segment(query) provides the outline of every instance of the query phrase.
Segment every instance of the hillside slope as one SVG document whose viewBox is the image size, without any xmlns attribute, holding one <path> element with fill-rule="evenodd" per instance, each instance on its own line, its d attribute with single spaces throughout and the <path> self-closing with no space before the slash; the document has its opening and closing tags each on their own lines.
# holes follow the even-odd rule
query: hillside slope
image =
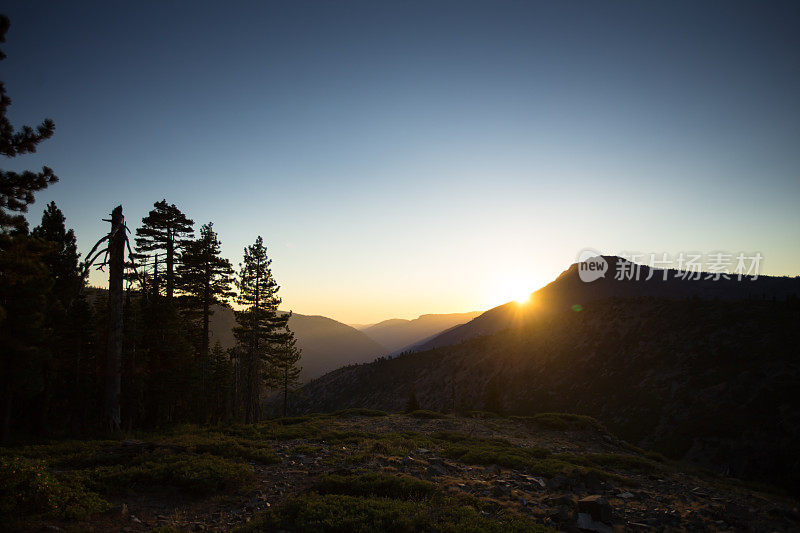
<svg viewBox="0 0 800 533">
<path fill-rule="evenodd" d="M 289 321 L 289 326 L 297 338 L 297 345 L 303 350 L 300 363 L 302 367 L 301 380 L 306 381 L 345 365 L 370 361 L 387 352 L 385 348 L 361 332 L 351 327 L 326 317 L 304 315 L 293 313 Z M 212 345 L 216 340 L 220 342 L 224 348 L 232 347 L 235 343 L 232 330 L 235 325 L 234 311 L 216 305 L 211 320 Z"/>
<path fill-rule="evenodd" d="M 531 295 L 531 304 L 525 305 L 511 302 L 489 310 L 464 325 L 453 328 L 410 348 L 414 351 L 422 351 L 441 346 L 453 345 L 476 336 L 499 331 L 518 323 L 531 313 L 536 314 L 544 307 L 555 309 L 565 309 L 577 304 L 583 305 L 596 300 L 613 297 L 658 297 L 678 299 L 696 297 L 705 299 L 738 300 L 751 298 L 784 300 L 790 295 L 800 296 L 800 278 L 760 276 L 755 281 L 730 279 L 706 279 L 705 273 L 700 280 L 679 278 L 677 270 L 666 270 L 666 281 L 664 280 L 665 270 L 639 265 L 640 273 L 639 279 L 616 279 L 617 269 L 634 265 L 624 259 L 613 256 L 604 256 L 608 264 L 608 271 L 604 277 L 588 283 L 580 280 L 577 263 L 572 265 L 555 280 Z"/>
<path fill-rule="evenodd" d="M 800 437 L 800 369 L 800 311 L 797 302 L 747 301 L 737 302 L 642 298 L 601 300 L 586 304 L 580 311 L 545 311 L 519 319 L 517 326 L 456 345 L 340 369 L 306 385 L 297 407 L 306 412 L 356 407 L 402 410 L 412 385 L 423 408 L 449 411 L 454 405 L 462 410 L 485 409 L 491 390 L 506 412 L 518 414 L 561 411 L 595 416 L 625 439 L 658 451 L 751 478 L 780 483 L 800 493 L 800 455 L 796 443 Z"/>
<path fill-rule="evenodd" d="M 359 329 L 364 333 L 381 345 L 386 347 L 388 351 L 393 353 L 458 325 L 464 324 L 482 313 L 479 312 L 469 312 L 465 313 L 441 314 L 426 314 L 412 320 L 398 319 L 391 319 Z"/>
<path fill-rule="evenodd" d="M 730 478 L 693 471 L 619 440 L 591 418 L 552 413 L 523 420 L 492 418 L 454 418 L 423 412 L 405 416 L 365 410 L 290 419 L 276 419 L 252 425 L 178 428 L 165 435 L 149 434 L 147 442 L 132 440 L 74 441 L 1 449 L 0 478 L 9 483 L 8 490 L 0 491 L 0 522 L 4 531 L 232 531 L 245 532 L 312 531 L 449 532 L 460 531 L 525 532 L 586 531 L 798 531 L 797 501 L 743 486 Z"/>
</svg>

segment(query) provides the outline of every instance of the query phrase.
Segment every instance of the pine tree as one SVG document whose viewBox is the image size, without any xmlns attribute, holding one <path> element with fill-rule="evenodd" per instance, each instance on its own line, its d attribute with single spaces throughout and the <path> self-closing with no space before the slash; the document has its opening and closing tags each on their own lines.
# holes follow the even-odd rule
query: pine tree
<svg viewBox="0 0 800 533">
<path fill-rule="evenodd" d="M 142 226 L 136 229 L 136 246 L 139 253 L 157 252 L 162 251 L 165 257 L 166 267 L 165 283 L 167 300 L 172 301 L 176 284 L 175 268 L 185 243 L 193 234 L 193 222 L 173 204 L 167 204 L 166 200 L 154 203 L 154 209 L 150 211 L 148 215 L 142 219 Z"/>
<path fill-rule="evenodd" d="M 267 250 L 263 243 L 263 239 L 259 236 L 254 244 L 245 248 L 243 262 L 240 268 L 237 283 L 238 292 L 237 302 L 243 309 L 236 312 L 237 326 L 234 331 L 242 358 L 239 367 L 242 383 L 240 383 L 245 423 L 254 422 L 258 416 L 261 389 L 264 383 L 265 374 L 264 367 L 271 350 L 288 342 L 286 331 L 289 315 L 278 313 L 278 305 L 282 302 L 277 295 L 279 288 L 273 277 L 270 269 L 271 261 L 267 255 Z"/>
<path fill-rule="evenodd" d="M 284 331 L 287 338 L 283 344 L 277 346 L 273 349 L 268 357 L 268 381 L 271 388 L 280 391 L 283 397 L 282 406 L 282 416 L 287 416 L 288 398 L 289 393 L 294 391 L 299 383 L 299 375 L 302 369 L 298 365 L 301 355 L 301 350 L 296 347 L 296 340 L 293 334 L 287 326 Z"/>
<path fill-rule="evenodd" d="M 50 168 L 44 166 L 39 172 L 27 171 L 18 172 L 0 170 L 0 347 L 0 442 L 8 438 L 11 425 L 12 405 L 15 400 L 29 398 L 41 385 L 41 363 L 49 334 L 45 323 L 47 299 L 53 280 L 41 257 L 45 250 L 37 242 L 27 237 L 28 226 L 23 214 L 34 200 L 34 194 L 59 180 Z M 35 152 L 38 144 L 53 135 L 56 125 L 46 118 L 36 129 L 25 125 L 17 132 L 6 116 L 11 102 L 4 85 L 0 81 L 0 153 L 8 158 Z M 0 14 L 0 43 L 4 43 L 10 24 L 6 16 Z M 0 50 L 0 61 L 6 58 L 5 54 Z"/>
<path fill-rule="evenodd" d="M 406 413 L 410 413 L 415 411 L 420 410 L 420 405 L 416 396 L 415 388 L 412 384 L 406 403 L 405 410 Z"/>
<path fill-rule="evenodd" d="M 141 324 L 137 341 L 137 366 L 140 370 L 143 383 L 134 389 L 143 391 L 142 421 L 150 425 L 163 425 L 188 420 L 191 416 L 195 396 L 192 387 L 194 383 L 194 362 L 192 346 L 187 339 L 184 322 L 173 305 L 162 296 L 155 296 L 142 303 L 142 315 L 139 320 Z"/>
<path fill-rule="evenodd" d="M 201 324 L 200 345 L 200 359 L 207 359 L 209 354 L 209 321 L 212 314 L 211 306 L 215 304 L 225 305 L 234 294 L 230 287 L 233 281 L 233 269 L 228 259 L 221 257 L 221 243 L 213 229 L 213 224 L 209 222 L 201 227 L 199 239 L 186 242 L 181 264 L 177 269 L 183 307 L 199 311 Z"/>
<path fill-rule="evenodd" d="M 41 224 L 32 230 L 31 235 L 48 243 L 50 247 L 42 259 L 48 267 L 54 278 L 53 295 L 66 310 L 69 306 L 83 288 L 85 280 L 79 260 L 80 255 L 77 251 L 77 243 L 74 230 L 66 228 L 64 215 L 54 202 L 49 202 L 43 214 Z"/>
<path fill-rule="evenodd" d="M 27 212 L 27 206 L 33 202 L 35 193 L 58 181 L 52 170 L 45 166 L 40 172 L 27 171 L 17 172 L 0 170 L 0 233 L 26 233 L 28 225 L 22 213 Z M 36 152 L 37 144 L 53 136 L 55 125 L 52 120 L 46 119 L 35 129 L 29 126 L 24 126 L 17 132 L 6 116 L 11 100 L 6 93 L 4 84 L 0 81 L 0 153 L 8 158 Z M 10 26 L 10 20 L 4 15 L 0 15 L 0 43 L 4 43 L 6 34 Z M 0 62 L 7 57 L 0 50 Z"/>
<path fill-rule="evenodd" d="M 224 351 L 219 342 L 216 342 L 209 355 L 209 383 L 207 393 L 208 404 L 210 407 L 207 414 L 210 421 L 219 422 L 227 420 L 230 408 L 230 393 L 233 369 L 231 360 L 228 353 Z"/>
<path fill-rule="evenodd" d="M 71 345 L 67 339 L 81 336 L 81 332 L 70 330 L 76 325 L 74 318 L 81 322 L 85 316 L 71 317 L 72 313 L 82 314 L 82 309 L 73 309 L 73 303 L 78 297 L 83 287 L 85 279 L 81 268 L 74 231 L 66 229 L 64 215 L 52 201 L 46 208 L 43 214 L 41 224 L 32 231 L 31 236 L 43 242 L 43 252 L 41 259 L 48 269 L 53 281 L 53 289 L 47 294 L 46 317 L 45 323 L 49 333 L 49 345 L 42 360 L 42 390 L 37 401 L 38 406 L 36 415 L 37 429 L 40 433 L 49 428 L 48 419 L 52 398 L 63 394 L 60 378 L 72 368 L 76 354 L 70 352 Z"/>
<path fill-rule="evenodd" d="M 0 320 L 0 398 L 0 443 L 9 438 L 12 421 L 12 408 L 21 415 L 20 420 L 29 421 L 31 412 L 25 408 L 32 398 L 41 393 L 43 388 L 42 364 L 47 358 L 50 345 L 50 332 L 47 326 L 48 295 L 54 283 L 49 271 L 41 260 L 42 248 L 37 240 L 18 237 L 7 241 L 0 255 L 0 305 L 6 314 Z"/>
</svg>

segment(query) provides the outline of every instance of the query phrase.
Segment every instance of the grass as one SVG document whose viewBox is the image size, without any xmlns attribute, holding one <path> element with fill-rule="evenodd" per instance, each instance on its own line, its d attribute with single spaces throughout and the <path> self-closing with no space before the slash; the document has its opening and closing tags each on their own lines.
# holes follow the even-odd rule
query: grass
<svg viewBox="0 0 800 533">
<path fill-rule="evenodd" d="M 604 426 L 595 419 L 589 416 L 566 413 L 542 413 L 531 416 L 511 416 L 510 419 L 532 423 L 544 429 L 560 431 L 571 430 L 597 430 L 603 432 L 607 432 Z"/>
<path fill-rule="evenodd" d="M 247 461 L 268 464 L 279 461 L 266 444 L 245 439 L 238 439 L 214 432 L 198 430 L 194 428 L 181 435 L 163 436 L 161 442 L 127 445 L 117 441 L 66 441 L 50 444 L 0 449 L 0 516 L 6 521 L 35 516 L 68 519 L 83 518 L 110 508 L 107 498 L 119 493 L 147 490 L 161 487 L 179 489 L 193 494 L 206 495 L 222 491 L 237 492 L 251 487 L 254 481 L 253 469 Z"/>
<path fill-rule="evenodd" d="M 13 448 L 0 448 L 0 523 L 12 523 L 20 517 L 81 518 L 106 510 L 120 495 L 167 489 L 201 497 L 242 493 L 255 487 L 254 464 L 269 465 L 280 461 L 271 448 L 279 441 L 299 441 L 287 443 L 290 454 L 320 456 L 328 463 L 358 469 L 378 456 L 428 458 L 432 455 L 472 465 L 496 465 L 550 478 L 563 474 L 573 480 L 589 476 L 624 484 L 635 484 L 625 474 L 649 474 L 665 469 L 658 456 L 648 457 L 645 452 L 627 448 L 624 453 L 553 453 L 543 448 L 521 446 L 505 438 L 478 437 L 448 430 L 430 434 L 415 431 L 365 432 L 343 423 L 339 418 L 388 416 L 384 412 L 365 409 L 347 409 L 335 415 L 313 415 L 269 420 L 258 424 L 205 428 L 186 426 L 166 434 L 139 436 L 147 442 L 123 443 L 119 441 L 69 441 Z M 498 504 L 462 495 L 457 497 L 440 489 L 435 483 L 407 475 L 355 470 L 354 474 L 322 476 L 310 490 L 291 496 L 284 505 L 265 513 L 253 523 L 268 529 L 288 529 L 300 531 L 497 531 L 536 530 L 534 521 Z M 603 429 L 594 419 L 577 415 L 546 413 L 523 420 L 550 429 Z M 418 410 L 410 416 L 426 419 L 449 418 L 446 414 Z"/>
<path fill-rule="evenodd" d="M 349 475 L 331 475 L 323 476 L 318 482 L 315 490 L 321 494 L 338 494 L 365 497 L 380 497 L 400 499 L 417 499 L 431 496 L 437 494 L 439 490 L 436 484 L 405 475 L 390 475 L 379 473 L 366 472 Z"/>
<path fill-rule="evenodd" d="M 231 459 L 241 459 L 262 464 L 273 464 L 281 461 L 272 451 L 268 444 L 255 439 L 233 438 L 224 434 L 215 432 L 204 432 L 197 434 L 190 434 L 170 439 L 167 442 L 186 446 L 189 452 L 200 454 L 208 454 Z"/>
<path fill-rule="evenodd" d="M 159 487 L 169 487 L 181 489 L 200 495 L 210 494 L 222 491 L 239 491 L 250 487 L 254 480 L 252 468 L 247 464 L 208 454 L 197 455 L 177 454 L 159 450 L 151 453 L 145 454 L 125 464 L 99 467 L 77 473 L 76 477 L 84 482 L 89 487 L 102 493 L 112 493 L 121 491 L 148 490 Z"/>
<path fill-rule="evenodd" d="M 450 418 L 450 416 L 446 414 L 435 411 L 425 410 L 417 410 L 409 413 L 408 412 L 408 416 L 415 418 L 426 419 L 441 419 Z"/>
<path fill-rule="evenodd" d="M 344 418 L 361 416 L 366 417 L 382 417 L 389 416 L 389 413 L 385 411 L 369 409 L 365 408 L 350 408 L 336 411 L 331 415 Z"/>
<path fill-rule="evenodd" d="M 532 520 L 509 511 L 490 514 L 483 511 L 481 503 L 468 497 L 462 498 L 446 497 L 434 484 L 408 476 L 367 473 L 358 473 L 347 476 L 324 476 L 314 488 L 289 500 L 278 509 L 265 512 L 256 521 L 245 527 L 243 531 L 255 531 L 284 529 L 303 532 L 363 532 L 374 531 L 397 532 L 423 531 L 436 532 L 460 532 L 551 531 Z"/>
<path fill-rule="evenodd" d="M 586 453 L 584 454 L 558 454 L 554 456 L 559 459 L 576 465 L 636 473 L 647 474 L 656 472 L 662 468 L 659 464 L 647 458 L 625 454 L 601 453 Z"/>
<path fill-rule="evenodd" d="M 69 482 L 50 472 L 46 462 L 20 457 L 7 457 L 0 457 L 0 522 L 7 525 L 20 518 L 38 515 L 59 518 L 82 518 L 91 514 L 105 511 L 112 506 L 97 494 L 86 489 L 81 483 Z"/>
</svg>

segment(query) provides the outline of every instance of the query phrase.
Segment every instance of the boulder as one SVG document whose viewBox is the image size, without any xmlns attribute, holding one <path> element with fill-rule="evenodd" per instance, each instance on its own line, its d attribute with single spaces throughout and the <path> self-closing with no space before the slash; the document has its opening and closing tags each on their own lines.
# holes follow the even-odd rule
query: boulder
<svg viewBox="0 0 800 533">
<path fill-rule="evenodd" d="M 613 533 L 612 527 L 604 523 L 593 520 L 589 514 L 585 513 L 578 513 L 577 518 L 576 527 L 581 530 L 588 531 L 593 531 L 599 533 Z"/>
<path fill-rule="evenodd" d="M 609 524 L 613 521 L 613 508 L 603 496 L 599 495 L 590 495 L 578 500 L 577 504 L 579 513 L 584 513 L 589 515 L 593 520 Z"/>
</svg>

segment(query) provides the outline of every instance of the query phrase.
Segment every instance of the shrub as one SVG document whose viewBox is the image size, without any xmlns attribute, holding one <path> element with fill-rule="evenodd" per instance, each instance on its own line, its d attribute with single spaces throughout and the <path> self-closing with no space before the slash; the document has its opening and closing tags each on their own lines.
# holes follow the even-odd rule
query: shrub
<svg viewBox="0 0 800 533">
<path fill-rule="evenodd" d="M 390 533 L 415 531 L 438 532 L 539 532 L 552 531 L 531 519 L 511 513 L 502 514 L 492 518 L 479 513 L 477 509 L 461 500 L 448 498 L 418 501 L 409 501 L 386 498 L 368 498 L 337 494 L 320 494 L 311 492 L 289 500 L 279 510 L 266 512 L 260 519 L 246 527 L 246 531 L 257 531 L 283 529 L 294 531 L 323 531 L 333 533 L 355 533 L 381 531 Z"/>
<path fill-rule="evenodd" d="M 107 510 L 111 505 L 95 493 L 85 490 L 82 484 L 76 482 L 66 483 L 49 472 L 45 462 L 18 457 L 7 457 L 0 457 L 0 517 L 11 519 L 19 518 L 28 515 L 46 515 L 62 518 L 82 518 L 89 515 Z"/>
<path fill-rule="evenodd" d="M 566 413 L 541 413 L 530 417 L 512 417 L 516 419 L 532 422 L 542 428 L 553 430 L 591 430 L 605 431 L 605 428 L 595 419 L 589 416 Z"/>
<path fill-rule="evenodd" d="M 374 497 L 385 497 L 399 499 L 416 499 L 430 496 L 438 492 L 438 487 L 433 483 L 405 475 L 390 475 L 378 473 L 361 473 L 350 475 L 328 475 L 320 479 L 316 486 L 315 490 L 322 494 L 340 494 L 353 496 Z"/>
<path fill-rule="evenodd" d="M 574 464 L 591 467 L 606 468 L 644 473 L 650 473 L 659 469 L 659 466 L 651 460 L 637 456 L 625 454 L 601 453 L 588 453 L 584 454 L 557 454 L 555 457 Z"/>
<path fill-rule="evenodd" d="M 333 416 L 346 417 L 362 416 L 365 417 L 382 417 L 390 415 L 385 411 L 363 408 L 350 408 L 337 411 L 331 414 L 335 415 Z"/>
<path fill-rule="evenodd" d="M 427 410 L 416 410 L 409 413 L 409 416 L 416 418 L 427 419 L 442 419 L 450 417 L 445 414 L 439 412 Z"/>
<path fill-rule="evenodd" d="M 129 488 L 134 485 L 147 487 L 158 486 L 176 487 L 200 494 L 208 494 L 219 491 L 235 491 L 249 487 L 255 479 L 252 470 L 248 465 L 225 459 L 209 454 L 194 456 L 161 452 L 153 452 L 128 465 L 119 465 L 107 467 L 99 467 L 84 474 L 88 484 L 99 489 L 111 490 Z"/>
<path fill-rule="evenodd" d="M 444 454 L 467 464 L 478 464 L 485 465 L 496 464 L 502 466 L 521 469 L 530 467 L 539 460 L 548 456 L 550 452 L 546 449 L 534 448 L 520 448 L 494 443 L 490 441 L 473 442 L 466 445 L 460 444 L 451 445 L 444 450 Z"/>
<path fill-rule="evenodd" d="M 169 441 L 186 446 L 191 451 L 201 454 L 206 453 L 221 457 L 237 460 L 247 460 L 263 464 L 271 464 L 280 462 L 279 458 L 273 454 L 268 444 L 255 440 L 243 438 L 235 438 L 219 433 L 210 433 L 201 435 L 186 435 Z"/>
</svg>

